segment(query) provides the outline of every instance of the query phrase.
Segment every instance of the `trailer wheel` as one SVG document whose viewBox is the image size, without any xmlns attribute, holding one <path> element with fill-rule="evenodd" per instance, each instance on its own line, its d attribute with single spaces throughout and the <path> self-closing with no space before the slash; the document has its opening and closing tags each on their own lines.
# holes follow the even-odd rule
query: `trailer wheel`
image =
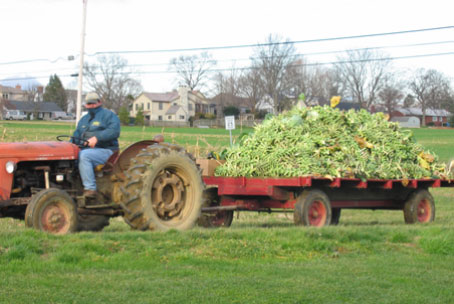
<svg viewBox="0 0 454 304">
<path fill-rule="evenodd" d="M 200 215 L 202 203 L 203 183 L 200 173 L 192 157 L 181 147 L 169 144 L 154 144 L 144 149 L 131 160 L 131 164 L 125 175 L 125 181 L 121 189 L 125 200 L 120 204 L 124 211 L 124 219 L 132 228 L 142 230 L 152 229 L 163 230 L 173 229 L 184 230 L 193 227 Z"/>
<path fill-rule="evenodd" d="M 78 224 L 77 231 L 99 231 L 103 230 L 106 226 L 108 226 L 110 221 L 110 217 L 103 215 L 83 215 L 79 214 L 78 217 Z"/>
<path fill-rule="evenodd" d="M 431 194 L 426 190 L 417 190 L 410 195 L 408 199 L 404 204 L 404 210 L 403 208 L 405 222 L 409 224 L 414 223 L 425 223 L 434 221 L 435 215 L 435 209 L 434 200 Z"/>
<path fill-rule="evenodd" d="M 327 195 L 323 192 L 319 190 L 307 190 L 298 196 L 296 201 L 294 213 L 294 223 L 297 225 L 314 226 L 319 227 L 329 225 L 331 220 L 331 208 L 330 201 Z"/>
<path fill-rule="evenodd" d="M 340 220 L 341 212 L 341 208 L 332 208 L 331 211 L 331 220 L 330 225 L 338 225 Z"/>
<path fill-rule="evenodd" d="M 233 210 L 223 210 L 225 211 L 209 212 L 202 213 L 197 222 L 197 225 L 207 228 L 230 227 L 233 220 Z M 217 188 L 209 188 L 204 191 L 203 196 L 203 207 L 212 207 L 220 205 L 220 198 L 217 193 Z"/>
<path fill-rule="evenodd" d="M 26 209 L 26 213 L 25 218 L 26 226 L 35 228 L 35 229 L 55 234 L 65 234 L 77 231 L 78 220 L 77 215 L 76 206 L 72 198 L 65 192 L 61 190 L 52 188 L 41 191 L 34 195 L 31 200 Z"/>
</svg>

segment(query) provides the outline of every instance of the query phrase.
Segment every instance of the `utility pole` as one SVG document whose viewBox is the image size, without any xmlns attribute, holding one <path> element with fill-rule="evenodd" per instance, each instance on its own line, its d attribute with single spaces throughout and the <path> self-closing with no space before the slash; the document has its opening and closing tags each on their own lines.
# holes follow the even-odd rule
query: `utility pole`
<svg viewBox="0 0 454 304">
<path fill-rule="evenodd" d="M 82 96 L 83 78 L 84 55 L 85 33 L 86 16 L 87 4 L 88 0 L 82 0 L 83 2 L 83 10 L 82 25 L 81 38 L 79 62 L 79 71 L 77 99 L 76 108 L 76 127 L 81 117 Z"/>
</svg>

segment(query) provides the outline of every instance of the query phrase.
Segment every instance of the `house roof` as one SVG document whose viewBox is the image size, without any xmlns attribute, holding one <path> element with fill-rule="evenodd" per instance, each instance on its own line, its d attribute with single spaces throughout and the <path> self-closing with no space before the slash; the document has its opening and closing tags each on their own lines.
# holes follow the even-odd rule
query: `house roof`
<svg viewBox="0 0 454 304">
<path fill-rule="evenodd" d="M 4 102 L 4 107 L 9 110 L 13 109 L 18 110 L 30 112 L 36 111 L 43 112 L 63 112 L 63 111 L 56 103 L 52 102 L 28 102 L 14 101 L 8 100 Z"/>
<path fill-rule="evenodd" d="M 160 102 L 170 102 L 178 98 L 179 96 L 180 95 L 176 92 L 158 93 L 143 92 L 144 95 L 148 98 L 153 101 Z"/>
<path fill-rule="evenodd" d="M 228 104 L 238 106 L 244 106 L 248 103 L 248 99 L 246 98 L 237 96 L 233 94 L 227 93 L 221 93 L 210 99 L 209 100 L 211 104 L 224 104 L 224 105 Z"/>
<path fill-rule="evenodd" d="M 172 106 L 167 110 L 166 115 L 172 115 L 176 114 L 181 107 L 177 105 L 174 105 Z"/>
<path fill-rule="evenodd" d="M 398 108 L 396 110 L 406 116 L 412 116 L 410 115 L 417 116 L 422 116 L 423 114 L 421 109 L 419 108 Z M 452 115 L 450 112 L 442 109 L 426 109 L 426 111 L 425 115 L 428 116 L 432 116 L 447 117 Z"/>
</svg>

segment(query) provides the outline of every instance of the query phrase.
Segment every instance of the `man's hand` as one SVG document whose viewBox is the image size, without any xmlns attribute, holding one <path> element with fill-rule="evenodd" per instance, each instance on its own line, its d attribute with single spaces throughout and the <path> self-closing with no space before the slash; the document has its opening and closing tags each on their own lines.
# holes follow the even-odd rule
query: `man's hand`
<svg viewBox="0 0 454 304">
<path fill-rule="evenodd" d="M 96 137 L 94 136 L 92 137 L 87 140 L 88 142 L 88 144 L 87 145 L 92 148 L 94 148 L 96 144 L 98 141 Z"/>
</svg>

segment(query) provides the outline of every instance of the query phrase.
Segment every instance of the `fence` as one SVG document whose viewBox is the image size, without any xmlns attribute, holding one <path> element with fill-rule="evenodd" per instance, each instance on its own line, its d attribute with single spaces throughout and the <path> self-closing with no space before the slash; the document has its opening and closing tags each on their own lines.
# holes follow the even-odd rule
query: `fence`
<svg viewBox="0 0 454 304">
<path fill-rule="evenodd" d="M 193 126 L 201 128 L 205 127 L 214 128 L 225 128 L 225 119 L 223 118 L 221 119 L 204 119 L 196 120 L 193 122 Z M 235 124 L 236 128 L 247 127 L 252 127 L 262 122 L 262 120 L 241 120 L 235 119 Z"/>
<path fill-rule="evenodd" d="M 193 121 L 193 127 L 200 128 L 225 128 L 225 119 L 223 118 L 221 119 L 202 119 Z M 190 127 L 190 122 L 162 121 L 158 121 L 154 120 L 152 121 L 146 121 L 145 124 L 149 126 L 158 127 Z M 235 124 L 236 128 L 249 127 L 253 127 L 257 124 L 261 124 L 262 120 L 240 120 L 236 119 Z"/>
</svg>

